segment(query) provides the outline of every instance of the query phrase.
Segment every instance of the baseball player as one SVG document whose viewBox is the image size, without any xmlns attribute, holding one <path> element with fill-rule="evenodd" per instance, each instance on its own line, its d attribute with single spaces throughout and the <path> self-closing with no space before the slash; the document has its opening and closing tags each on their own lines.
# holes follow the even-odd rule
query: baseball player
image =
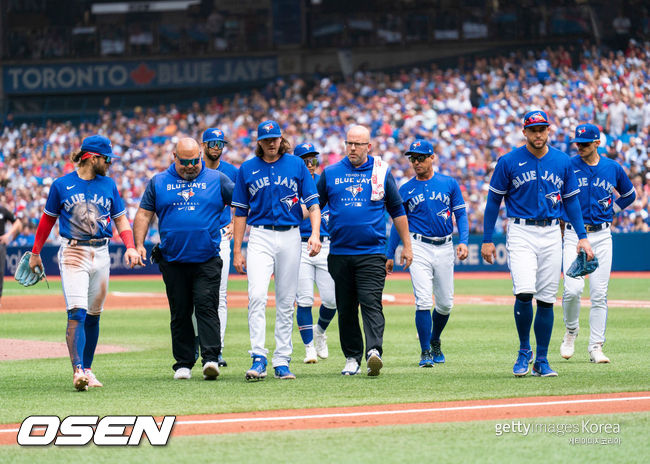
<svg viewBox="0 0 650 464">
<path fill-rule="evenodd" d="M 228 366 L 223 356 L 224 339 L 227 321 L 227 280 L 230 267 L 230 257 L 231 249 L 230 242 L 232 238 L 232 215 L 231 208 L 225 208 L 221 217 L 221 237 L 220 256 L 223 262 L 219 295 L 219 313 L 221 336 L 222 350 L 217 361 L 219 366 Z M 223 173 L 234 183 L 236 179 L 237 172 L 237 168 L 231 164 L 221 159 L 224 147 L 228 143 L 224 138 L 223 132 L 217 128 L 209 128 L 202 134 L 202 143 L 205 156 L 205 164 L 207 168 L 214 169 Z"/>
<path fill-rule="evenodd" d="M 16 218 L 14 214 L 2 205 L 0 203 L 0 309 L 2 306 L 1 301 L 3 289 L 4 274 L 6 258 L 6 248 L 20 232 L 22 228 L 22 222 L 20 219 Z M 7 231 L 6 225 L 9 224 L 10 226 Z"/>
<path fill-rule="evenodd" d="M 636 196 L 634 187 L 621 166 L 615 161 L 599 155 L 597 149 L 600 143 L 600 132 L 597 126 L 590 124 L 583 124 L 576 127 L 575 137 L 571 142 L 577 144 L 579 156 L 571 157 L 571 164 L 580 188 L 579 198 L 585 227 L 599 264 L 598 268 L 589 276 L 591 305 L 590 316 L 590 335 L 588 349 L 591 362 L 598 363 L 610 363 L 609 358 L 603 354 L 602 347 L 605 341 L 605 332 L 607 317 L 607 293 L 612 261 L 612 241 L 610 227 L 614 214 L 632 204 Z M 574 344 L 579 328 L 580 297 L 584 288 L 584 278 L 573 278 L 564 274 L 564 289 L 562 301 L 566 331 L 560 350 L 561 356 L 567 360 L 574 355 Z M 564 234 L 563 263 L 565 271 L 576 258 L 575 246 L 578 240 L 574 227 L 567 223 Z M 614 190 L 621 196 L 614 201 Z"/>
<path fill-rule="evenodd" d="M 276 312 L 275 336 L 276 346 L 272 361 L 275 377 L 282 379 L 296 379 L 289 369 L 291 357 L 294 303 L 296 297 L 301 248 L 300 232 L 298 227 L 302 221 L 301 198 L 309 211 L 312 233 L 307 242 L 312 257 L 320 252 L 320 211 L 315 183 L 303 161 L 289 153 L 290 145 L 283 137 L 278 122 L 268 120 L 259 124 L 256 156 L 244 162 L 238 171 L 232 203 L 235 208 L 233 258 L 234 268 L 242 274 L 247 269 L 249 301 L 248 317 L 251 346 L 250 354 L 253 359 L 252 366 L 246 373 L 246 380 L 261 380 L 266 377 L 267 355 L 268 351 L 265 347 L 266 320 L 265 315 L 268 288 L 271 276 L 275 274 Z M 247 252 L 246 265 L 241 250 L 246 224 L 251 226 Z"/>
<path fill-rule="evenodd" d="M 509 220 L 507 234 L 507 257 L 513 283 L 513 293 L 516 297 L 514 307 L 514 316 L 520 342 L 518 356 L 513 368 L 513 374 L 518 377 L 525 376 L 529 371 L 533 356 L 529 340 L 533 316 L 532 297 L 537 299 L 537 311 L 534 326 L 537 350 L 532 372 L 534 376 L 550 377 L 558 375 L 549 365 L 547 355 L 553 324 L 553 305 L 556 299 L 561 268 L 561 234 L 559 223 L 563 206 L 578 235 L 577 250 L 585 250 L 590 261 L 594 256 L 586 235 L 577 197 L 579 189 L 569 158 L 565 153 L 547 145 L 549 133 L 549 121 L 545 112 L 538 110 L 526 113 L 523 120 L 523 134 L 527 143 L 499 158 L 491 178 L 484 218 L 484 234 L 481 252 L 483 259 L 490 264 L 494 262 L 496 251 L 492 237 L 501 202 L 504 197 Z"/>
<path fill-rule="evenodd" d="M 38 226 L 29 264 L 33 272 L 38 265 L 42 270 L 43 266 L 39 253 L 58 217 L 61 242 L 58 257 L 61 279 L 68 317 L 66 339 L 73 370 L 73 385 L 79 392 L 91 387 L 102 387 L 91 369 L 99 334 L 99 320 L 108 290 L 110 263 L 108 244 L 111 237 L 113 220 L 122 240 L 127 248 L 124 257 L 126 264 L 132 268 L 143 263 L 135 248 L 133 236 L 124 205 L 114 181 L 105 175 L 113 159 L 119 157 L 113 153 L 110 140 L 100 135 L 94 135 L 84 139 L 80 151 L 72 155 L 72 161 L 79 164 L 77 170 L 57 179 L 52 183 L 41 219 Z"/>
<path fill-rule="evenodd" d="M 441 350 L 440 336 L 448 320 L 453 304 L 454 284 L 453 275 L 455 255 L 461 260 L 467 259 L 469 230 L 465 203 L 457 181 L 440 173 L 435 173 L 433 168 L 434 154 L 433 146 L 427 140 L 415 140 L 405 154 L 409 157 L 416 175 L 402 186 L 399 190 L 407 216 L 409 229 L 412 238 L 413 262 L 409 268 L 416 301 L 415 323 L 421 347 L 420 367 L 433 367 L 435 363 L 445 363 L 445 357 Z M 399 236 L 393 224 L 388 245 L 386 269 L 388 273 L 392 272 L 395 250 L 399 242 Z M 461 241 L 454 252 L 452 237 L 453 229 L 452 212 L 455 218 Z M 431 314 L 432 296 L 435 296 L 435 306 Z"/>
<path fill-rule="evenodd" d="M 328 356 L 327 337 L 325 333 L 328 326 L 336 313 L 336 305 L 334 283 L 328 271 L 327 262 L 327 257 L 329 253 L 329 234 L 327 228 L 327 224 L 329 220 L 329 210 L 326 205 L 321 211 L 320 240 L 322 245 L 321 250 L 317 255 L 312 257 L 308 245 L 308 240 L 312 232 L 310 219 L 304 219 L 300 226 L 300 231 L 302 243 L 302 250 L 299 274 L 297 299 L 297 312 L 296 317 L 300 334 L 305 346 L 306 355 L 304 363 L 316 363 L 319 357 L 325 360 Z M 294 155 L 299 156 L 305 163 L 315 182 L 319 180 L 320 176 L 314 172 L 319 165 L 318 154 L 313 144 L 307 142 L 297 146 L 294 151 Z M 313 325 L 312 307 L 314 300 L 314 281 L 318 287 L 322 302 L 319 311 L 318 322 L 314 330 Z"/>
</svg>

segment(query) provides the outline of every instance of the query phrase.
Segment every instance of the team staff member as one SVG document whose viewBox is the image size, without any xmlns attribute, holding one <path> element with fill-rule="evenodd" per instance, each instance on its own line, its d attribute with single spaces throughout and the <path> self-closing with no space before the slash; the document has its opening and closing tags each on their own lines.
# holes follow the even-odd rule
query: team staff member
<svg viewBox="0 0 650 464">
<path fill-rule="evenodd" d="M 605 341 L 605 331 L 608 311 L 607 302 L 607 294 L 612 262 L 612 241 L 610 227 L 614 214 L 632 204 L 636 196 L 634 187 L 621 166 L 615 161 L 599 155 L 597 151 L 600 141 L 600 132 L 597 126 L 590 124 L 583 124 L 576 127 L 575 137 L 571 142 L 577 144 L 579 156 L 571 157 L 571 164 L 581 190 L 578 196 L 587 233 L 599 265 L 597 269 L 589 275 L 591 308 L 590 313 L 590 333 L 588 349 L 591 362 L 598 363 L 610 363 L 609 358 L 603 354 L 602 347 Z M 566 331 L 560 350 L 562 358 L 569 359 L 574 355 L 574 344 L 579 328 L 580 297 L 584 288 L 584 278 L 572 278 L 565 274 L 564 279 L 563 306 Z M 572 225 L 567 223 L 564 235 L 563 263 L 564 269 L 568 269 L 576 258 L 575 246 L 578 239 Z M 614 201 L 614 190 L 621 196 Z"/>
<path fill-rule="evenodd" d="M 221 233 L 220 256 L 223 262 L 219 295 L 219 313 L 222 349 L 219 355 L 218 366 L 227 366 L 227 363 L 223 357 L 223 350 L 225 342 L 225 334 L 227 322 L 227 285 L 230 266 L 231 243 L 233 226 L 231 208 L 224 208 L 221 218 Z M 224 174 L 234 183 L 236 179 L 237 172 L 237 168 L 220 158 L 227 142 L 224 138 L 224 134 L 219 128 L 210 128 L 205 130 L 202 136 L 203 151 L 205 155 L 205 166 L 210 169 L 216 169 Z"/>
<path fill-rule="evenodd" d="M 334 288 L 334 282 L 328 271 L 327 264 L 327 257 L 329 253 L 329 233 L 327 229 L 327 224 L 329 220 L 329 209 L 325 206 L 321 211 L 320 233 L 321 251 L 315 256 L 310 256 L 308 242 L 312 232 L 310 219 L 306 218 L 301 222 L 300 229 L 302 247 L 297 296 L 296 295 L 297 311 L 296 317 L 301 337 L 305 346 L 306 355 L 304 363 L 316 363 L 319 357 L 325 360 L 328 356 L 327 337 L 325 332 L 336 312 L 336 304 Z M 316 183 L 320 177 L 315 171 L 319 164 L 317 157 L 319 153 L 312 143 L 307 142 L 297 146 L 293 154 L 299 156 L 305 163 Z M 322 301 L 319 311 L 318 323 L 314 329 L 313 324 L 312 307 L 314 300 L 314 282 L 317 285 Z"/>
<path fill-rule="evenodd" d="M 265 347 L 266 320 L 265 313 L 268 291 L 271 275 L 275 274 L 276 308 L 275 339 L 276 345 L 272 361 L 275 377 L 282 379 L 296 379 L 289 369 L 292 351 L 293 316 L 300 262 L 301 244 L 299 226 L 302 221 L 301 198 L 309 211 L 312 233 L 307 242 L 313 257 L 320 251 L 320 212 L 315 184 L 305 164 L 297 157 L 289 153 L 290 145 L 283 137 L 278 122 L 268 120 L 259 124 L 256 156 L 242 164 L 238 173 L 233 196 L 233 205 L 236 209 L 234 225 L 233 265 L 241 274 L 247 268 L 249 301 L 248 317 L 251 346 L 250 354 L 253 359 L 252 366 L 246 373 L 246 380 L 263 380 L 266 376 L 267 357 L 268 351 Z M 251 226 L 245 267 L 241 248 L 247 223 Z"/>
<path fill-rule="evenodd" d="M 421 347 L 420 367 L 433 367 L 435 363 L 445 363 L 445 357 L 441 350 L 440 336 L 448 320 L 453 305 L 454 285 L 454 267 L 455 255 L 461 260 L 467 259 L 469 230 L 465 203 L 457 181 L 440 173 L 434 173 L 433 162 L 435 157 L 433 147 L 427 140 L 415 140 L 405 154 L 409 157 L 416 175 L 402 186 L 399 190 L 408 219 L 409 231 L 413 240 L 413 262 L 409 269 L 416 300 L 415 322 Z M 395 250 L 399 242 L 399 237 L 394 225 L 389 240 L 386 267 L 388 273 L 392 272 Z M 460 237 L 460 242 L 454 255 L 452 237 L 453 229 L 452 212 L 455 217 Z M 432 298 L 435 294 L 435 306 L 431 314 Z"/>
<path fill-rule="evenodd" d="M 507 244 L 508 262 L 513 282 L 513 292 L 515 296 L 514 315 L 520 342 L 518 356 L 513 368 L 513 374 L 519 377 L 527 375 L 533 355 L 529 340 L 533 316 L 532 297 L 537 299 L 537 310 L 534 326 L 537 349 L 532 375 L 545 377 L 558 376 L 548 363 L 547 354 L 553 323 L 553 308 L 559 284 L 562 242 L 559 220 L 563 205 L 578 235 L 577 250 L 584 249 L 590 261 L 594 256 L 587 238 L 577 198 L 579 188 L 568 155 L 547 145 L 550 125 L 545 112 L 537 110 L 526 113 L 523 120 L 523 134 L 527 143 L 499 158 L 491 179 L 484 217 L 484 235 L 481 253 L 484 260 L 491 264 L 497 255 L 492 236 L 501 201 L 505 197 L 508 219 Z"/>
<path fill-rule="evenodd" d="M 158 217 L 160 237 L 160 256 L 156 257 L 165 285 L 170 308 L 171 320 L 172 349 L 175 362 L 173 366 L 175 379 L 189 379 L 195 362 L 194 337 L 192 314 L 195 310 L 202 358 L 204 380 L 215 380 L 219 374 L 218 359 L 221 350 L 220 325 L 218 314 L 220 281 L 222 269 L 222 261 L 219 255 L 221 240 L 221 215 L 224 208 L 231 203 L 233 184 L 227 176 L 216 170 L 206 169 L 202 162 L 198 143 L 192 138 L 182 138 L 178 142 L 174 156 L 175 160 L 166 171 L 156 174 L 150 181 L 143 195 L 134 223 L 134 231 L 137 248 L 142 258 L 146 258 L 144 240 L 151 220 L 155 213 Z"/>
<path fill-rule="evenodd" d="M 395 181 L 386 164 L 368 154 L 371 148 L 369 131 L 366 127 L 356 125 L 347 132 L 346 145 L 347 157 L 324 170 L 317 184 L 321 207 L 328 205 L 330 212 L 329 230 L 330 234 L 330 254 L 328 258 L 328 269 L 335 283 L 335 293 L 338 312 L 341 348 L 347 360 L 342 375 L 357 375 L 364 350 L 364 342 L 359 325 L 358 310 L 360 305 L 366 344 L 365 354 L 369 376 L 378 376 L 382 367 L 384 317 L 381 297 L 385 282 L 386 268 L 385 246 L 386 242 L 385 213 L 389 212 L 404 244 L 402 262 L 406 268 L 412 263 L 412 252 L 407 220 Z"/>
<path fill-rule="evenodd" d="M 99 334 L 99 321 L 108 289 L 110 268 L 109 241 L 113 234 L 111 222 L 114 222 L 120 236 L 127 248 L 124 257 L 127 266 L 143 265 L 135 247 L 133 237 L 124 205 L 114 181 L 106 175 L 113 158 L 118 158 L 113 152 L 109 138 L 98 135 L 84 138 L 80 151 L 73 154 L 70 159 L 79 165 L 76 170 L 55 180 L 51 186 L 41 219 L 38 225 L 29 265 L 34 273 L 37 266 L 43 269 L 40 252 L 58 217 L 61 242 L 58 257 L 62 285 L 68 317 L 66 335 L 66 341 L 73 369 L 73 385 L 79 392 L 91 387 L 103 387 L 91 369 Z"/>
<path fill-rule="evenodd" d="M 2 296 L 6 256 L 6 248 L 20 232 L 22 228 L 22 224 L 20 220 L 15 217 L 13 213 L 3 206 L 0 205 L 0 309 L 1 307 L 1 300 Z M 6 226 L 8 222 L 11 226 L 8 231 Z"/>
</svg>

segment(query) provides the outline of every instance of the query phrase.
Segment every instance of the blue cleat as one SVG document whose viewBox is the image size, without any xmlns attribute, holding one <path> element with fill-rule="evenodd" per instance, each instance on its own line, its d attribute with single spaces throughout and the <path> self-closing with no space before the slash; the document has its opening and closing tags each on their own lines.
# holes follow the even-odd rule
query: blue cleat
<svg viewBox="0 0 650 464">
<path fill-rule="evenodd" d="M 419 363 L 419 367 L 425 368 L 429 368 L 434 367 L 434 361 L 432 355 L 430 351 L 426 350 L 421 353 L 421 359 Z"/>
<path fill-rule="evenodd" d="M 433 358 L 434 363 L 445 363 L 445 357 L 441 350 L 441 340 L 431 341 L 431 351 Z"/>
<path fill-rule="evenodd" d="M 267 375 L 266 369 L 267 363 L 266 357 L 262 356 L 255 356 L 253 359 L 252 367 L 247 371 L 245 376 L 246 380 L 263 380 Z"/>
<path fill-rule="evenodd" d="M 541 358 L 542 359 L 537 359 L 533 366 L 532 373 L 533 376 L 546 377 L 557 377 L 558 373 L 551 369 L 547 359 Z"/>
<path fill-rule="evenodd" d="M 518 350 L 518 356 L 513 368 L 513 374 L 518 377 L 522 377 L 528 374 L 529 370 L 529 365 L 532 361 L 533 354 L 531 349 L 527 350 Z"/>
<path fill-rule="evenodd" d="M 297 377 L 292 373 L 291 373 L 288 366 L 279 366 L 275 367 L 275 378 L 280 379 L 294 379 Z"/>
</svg>

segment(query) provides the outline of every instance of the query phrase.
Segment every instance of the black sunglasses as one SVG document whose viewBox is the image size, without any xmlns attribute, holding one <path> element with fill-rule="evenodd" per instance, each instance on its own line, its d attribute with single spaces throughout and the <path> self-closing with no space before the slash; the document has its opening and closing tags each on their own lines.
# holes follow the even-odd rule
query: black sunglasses
<svg viewBox="0 0 650 464">
<path fill-rule="evenodd" d="M 424 162 L 429 156 L 430 155 L 420 154 L 418 155 L 413 155 L 409 156 L 410 162 L 413 163 L 416 161 L 420 163 Z"/>
<path fill-rule="evenodd" d="M 109 156 L 103 155 L 96 155 L 97 157 L 102 158 L 103 158 L 106 164 L 111 164 L 112 160 L 113 159 Z"/>
<path fill-rule="evenodd" d="M 201 159 L 200 156 L 196 158 L 188 159 L 183 159 L 179 158 L 174 152 L 174 155 L 178 160 L 181 165 L 185 167 L 198 165 Z"/>
<path fill-rule="evenodd" d="M 304 163 L 308 166 L 312 166 L 317 167 L 319 166 L 319 161 L 317 158 L 313 157 L 314 158 L 303 158 Z"/>
<path fill-rule="evenodd" d="M 585 148 L 591 145 L 592 142 L 576 142 L 577 146 L 580 147 Z"/>
<path fill-rule="evenodd" d="M 221 149 L 225 146 L 225 142 L 223 141 L 218 140 L 214 141 L 208 141 L 207 143 L 207 147 L 210 149 L 216 148 Z"/>
</svg>

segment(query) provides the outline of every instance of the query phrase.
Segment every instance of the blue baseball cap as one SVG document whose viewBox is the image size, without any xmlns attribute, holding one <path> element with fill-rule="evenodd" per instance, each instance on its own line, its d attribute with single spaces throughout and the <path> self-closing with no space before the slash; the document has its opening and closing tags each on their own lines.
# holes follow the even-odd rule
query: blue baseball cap
<svg viewBox="0 0 650 464">
<path fill-rule="evenodd" d="M 591 124 L 581 124 L 576 127 L 575 132 L 575 138 L 569 141 L 572 143 L 588 143 L 600 140 L 600 132 L 599 128 L 595 125 Z"/>
<path fill-rule="evenodd" d="M 106 137 L 99 135 L 93 135 L 85 138 L 82 142 L 81 151 L 103 156 L 107 156 L 113 158 L 119 158 L 119 156 L 113 153 L 111 141 Z"/>
<path fill-rule="evenodd" d="M 268 120 L 261 123 L 258 127 L 258 135 L 257 140 L 262 140 L 268 138 L 278 138 L 282 136 L 281 130 L 279 125 L 276 121 Z"/>
<path fill-rule="evenodd" d="M 408 156 L 411 154 L 416 154 L 433 155 L 434 151 L 433 147 L 431 143 L 425 140 L 419 139 L 412 143 L 408 151 L 406 151 L 405 155 Z"/>
<path fill-rule="evenodd" d="M 550 126 L 549 120 L 547 115 L 544 111 L 538 110 L 534 110 L 526 113 L 523 119 L 523 124 L 524 128 L 536 126 Z"/>
<path fill-rule="evenodd" d="M 297 146 L 294 150 L 294 155 L 301 157 L 303 157 L 309 155 L 318 155 L 319 153 L 316 149 L 314 145 L 311 143 L 307 142 Z"/>
<path fill-rule="evenodd" d="M 229 143 L 224 139 L 224 134 L 220 129 L 216 128 L 207 128 L 203 133 L 202 138 L 202 142 L 217 141 L 221 141 L 225 143 Z"/>
</svg>

